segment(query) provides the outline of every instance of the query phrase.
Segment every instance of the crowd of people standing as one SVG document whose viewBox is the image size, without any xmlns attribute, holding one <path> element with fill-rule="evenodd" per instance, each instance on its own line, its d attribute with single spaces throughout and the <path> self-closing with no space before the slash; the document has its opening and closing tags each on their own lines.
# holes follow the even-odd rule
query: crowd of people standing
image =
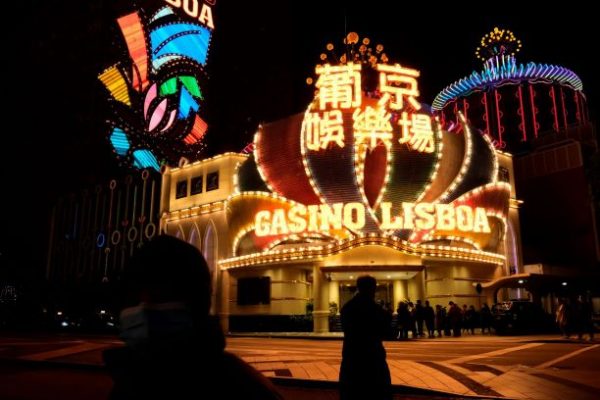
<svg viewBox="0 0 600 400">
<path fill-rule="evenodd" d="M 492 310 L 485 302 L 478 311 L 473 305 L 468 306 L 464 304 L 461 308 L 457 303 L 450 301 L 447 307 L 438 304 L 433 308 L 428 300 L 423 303 L 419 299 L 415 303 L 408 301 L 400 301 L 395 311 L 381 302 L 382 308 L 388 313 L 390 324 L 390 331 L 388 336 L 392 339 L 405 340 L 409 338 L 414 338 L 452 336 L 457 337 L 463 334 L 474 334 L 477 327 L 483 333 L 491 333 L 492 319 Z"/>
</svg>

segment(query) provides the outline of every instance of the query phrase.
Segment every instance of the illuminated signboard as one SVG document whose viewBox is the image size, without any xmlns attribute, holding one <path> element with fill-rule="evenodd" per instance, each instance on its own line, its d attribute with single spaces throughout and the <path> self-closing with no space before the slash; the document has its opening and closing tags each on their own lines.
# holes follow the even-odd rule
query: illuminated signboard
<svg viewBox="0 0 600 400">
<path fill-rule="evenodd" d="M 239 191 L 228 200 L 228 220 L 234 236 L 233 253 L 238 256 L 268 251 L 279 244 L 339 241 L 350 240 L 357 235 L 393 238 L 415 252 L 427 243 L 458 243 L 475 248 L 474 252 L 497 253 L 505 234 L 510 188 L 508 183 L 498 181 L 498 161 L 489 139 L 471 130 L 463 119 L 452 132 L 442 131 L 439 122 L 429 113 L 429 107 L 419 102 L 418 70 L 403 65 L 389 63 L 381 45 L 371 48 L 369 38 L 360 41 L 357 34 L 351 32 L 345 40 L 341 55 L 335 54 L 333 44 L 326 45 L 329 52 L 321 55 L 322 64 L 315 68 L 315 77 L 306 81 L 315 86 L 315 97 L 304 114 L 261 126 L 255 138 L 253 155 L 238 170 L 237 183 Z"/>
<path fill-rule="evenodd" d="M 365 206 L 360 203 L 337 203 L 329 205 L 292 206 L 289 210 L 281 209 L 259 211 L 255 217 L 255 231 L 257 236 L 280 235 L 309 232 L 327 232 L 333 229 L 342 229 L 346 227 L 352 230 L 359 231 L 363 229 L 365 224 Z M 488 222 L 485 209 L 481 207 L 472 208 L 466 205 L 456 206 L 446 204 L 414 203 L 402 203 L 402 216 L 391 216 L 392 203 L 383 202 L 379 205 L 382 211 L 381 228 L 385 230 L 414 229 L 425 229 L 458 230 L 464 232 L 482 232 L 487 233 L 491 231 Z"/>
<path fill-rule="evenodd" d="M 177 8 L 181 8 L 189 17 L 196 19 L 201 23 L 207 26 L 212 29 L 215 29 L 214 25 L 213 16 L 211 5 L 214 5 L 215 0 L 209 1 L 210 4 L 203 3 L 198 0 L 165 0 L 165 2 L 172 6 Z"/>
<path fill-rule="evenodd" d="M 203 140 L 208 128 L 202 116 L 205 97 L 202 88 L 207 78 L 205 70 L 214 24 L 212 8 L 214 1 L 203 3 L 196 0 L 169 0 L 167 5 L 148 15 L 146 10 L 140 10 L 118 18 L 117 22 L 122 33 L 129 56 L 108 68 L 99 75 L 99 79 L 105 86 L 110 96 L 111 115 L 109 119 L 110 129 L 110 142 L 116 155 L 123 164 L 137 168 L 151 168 L 159 171 L 161 164 L 177 162 L 182 156 L 192 160 L 199 158 L 204 146 Z"/>
</svg>

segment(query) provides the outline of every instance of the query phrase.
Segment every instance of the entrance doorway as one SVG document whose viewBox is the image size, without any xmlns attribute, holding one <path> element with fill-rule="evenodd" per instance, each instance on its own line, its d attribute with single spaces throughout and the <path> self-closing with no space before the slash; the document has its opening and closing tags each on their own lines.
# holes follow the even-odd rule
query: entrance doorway
<svg viewBox="0 0 600 400">
<path fill-rule="evenodd" d="M 378 281 L 375 296 L 375 301 L 385 306 L 394 308 L 393 301 L 393 286 L 391 281 Z M 342 306 L 353 297 L 357 291 L 356 282 L 339 282 L 339 289 L 340 311 Z"/>
</svg>

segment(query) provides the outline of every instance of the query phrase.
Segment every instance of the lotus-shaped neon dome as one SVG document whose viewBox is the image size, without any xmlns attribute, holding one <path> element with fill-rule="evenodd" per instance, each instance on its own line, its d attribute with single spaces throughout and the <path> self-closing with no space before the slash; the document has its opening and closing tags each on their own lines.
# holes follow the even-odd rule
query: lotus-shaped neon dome
<svg viewBox="0 0 600 400">
<path fill-rule="evenodd" d="M 445 243 L 490 255 L 499 263 L 498 246 L 504 236 L 510 191 L 509 183 L 498 181 L 498 162 L 493 146 L 487 138 L 469 127 L 463 119 L 450 131 L 442 131 L 438 122 L 418 100 L 417 71 L 400 65 L 383 62 L 382 45 L 372 51 L 364 42 L 355 42 L 356 52 L 349 51 L 336 66 L 328 63 L 317 66 L 316 93 L 306 112 L 278 121 L 260 126 L 255 138 L 255 152 L 237 170 L 237 192 L 228 200 L 228 220 L 234 236 L 234 255 L 240 257 L 262 252 L 290 243 L 341 243 L 358 237 L 381 238 L 394 241 L 402 251 L 418 253 L 432 243 Z M 476 227 L 478 217 L 482 226 Z"/>
</svg>

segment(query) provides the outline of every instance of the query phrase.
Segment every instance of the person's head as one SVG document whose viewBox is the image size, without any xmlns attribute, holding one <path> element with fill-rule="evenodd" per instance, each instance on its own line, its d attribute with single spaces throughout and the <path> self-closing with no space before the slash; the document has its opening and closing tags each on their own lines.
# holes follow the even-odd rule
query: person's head
<svg viewBox="0 0 600 400">
<path fill-rule="evenodd" d="M 451 306 L 455 305 L 454 304 L 454 302 L 453 301 L 449 301 L 448 305 Z"/>
<path fill-rule="evenodd" d="M 142 303 L 155 304 L 178 302 L 183 303 L 191 311 L 195 318 L 207 316 L 209 312 L 211 299 L 211 281 L 210 274 L 206 261 L 197 248 L 172 236 L 162 235 L 151 240 L 136 251 L 130 261 L 125 271 L 122 283 L 123 294 L 121 305 L 121 309 Z"/>
<path fill-rule="evenodd" d="M 357 279 L 357 289 L 360 294 L 370 298 L 374 298 L 376 290 L 377 285 L 376 280 L 373 276 L 366 275 L 362 276 Z"/>
<path fill-rule="evenodd" d="M 427 300 L 426 299 L 425 304 L 428 308 L 430 305 L 429 301 Z"/>
</svg>

